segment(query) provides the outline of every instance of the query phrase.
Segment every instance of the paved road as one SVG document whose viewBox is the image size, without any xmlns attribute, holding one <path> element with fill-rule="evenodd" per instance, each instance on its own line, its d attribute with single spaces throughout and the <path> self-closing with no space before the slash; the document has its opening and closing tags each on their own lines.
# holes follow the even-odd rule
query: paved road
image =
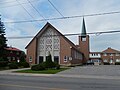
<svg viewBox="0 0 120 90">
<path fill-rule="evenodd" d="M 119 66 L 115 65 L 109 65 L 107 66 L 102 65 L 98 66 L 87 66 L 75 67 L 71 69 L 69 69 L 54 75 L 50 74 L 36 74 L 20 73 L 13 73 L 11 72 L 16 71 L 16 69 L 10 70 L 0 71 L 0 75 L 17 75 L 22 76 L 20 75 L 25 76 L 47 76 L 62 77 L 69 77 L 84 78 L 94 78 L 98 79 L 96 78 L 101 79 L 119 79 L 120 81 L 120 66 L 118 65 Z M 26 68 L 24 69 L 28 69 L 30 68 Z"/>
<path fill-rule="evenodd" d="M 49 76 L 43 77 L 39 76 L 35 77 L 37 76 L 25 76 L 9 75 L 0 75 L 0 90 L 119 90 L 120 88 L 120 80 L 109 79 L 105 80 L 107 79 L 95 79 L 91 78 L 93 79 L 87 78 L 77 78 L 71 77 L 73 78 L 65 77 L 57 77 Z"/>
<path fill-rule="evenodd" d="M 120 76 L 120 65 L 101 65 L 97 66 L 87 66 L 77 67 L 61 72 L 57 74 L 59 75 L 79 75 L 94 76 Z"/>
<path fill-rule="evenodd" d="M 110 65 L 112 66 L 90 66 L 76 67 L 59 73 L 55 75 L 51 75 L 45 74 L 47 75 L 41 74 L 28 74 L 20 73 L 22 74 L 16 73 L 11 73 L 11 72 L 16 70 L 12 70 L 0 71 L 0 90 L 119 90 L 120 86 L 120 66 Z"/>
</svg>

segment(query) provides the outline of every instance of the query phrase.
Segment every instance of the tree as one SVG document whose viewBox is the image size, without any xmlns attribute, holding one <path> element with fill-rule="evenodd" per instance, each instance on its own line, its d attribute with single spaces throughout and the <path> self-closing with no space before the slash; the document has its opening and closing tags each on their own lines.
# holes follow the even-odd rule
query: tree
<svg viewBox="0 0 120 90">
<path fill-rule="evenodd" d="M 25 52 L 22 51 L 20 57 L 20 62 L 26 62 L 26 58 L 25 60 L 26 56 Z"/>
<path fill-rule="evenodd" d="M 4 60 L 6 52 L 5 48 L 7 47 L 6 40 L 7 42 L 5 35 L 5 27 L 2 21 L 1 22 L 1 17 L 0 20 L 0 60 Z"/>
<path fill-rule="evenodd" d="M 55 63 L 52 61 L 52 57 L 49 51 L 49 55 L 46 57 L 45 66 L 47 68 L 54 68 L 55 67 Z"/>
</svg>

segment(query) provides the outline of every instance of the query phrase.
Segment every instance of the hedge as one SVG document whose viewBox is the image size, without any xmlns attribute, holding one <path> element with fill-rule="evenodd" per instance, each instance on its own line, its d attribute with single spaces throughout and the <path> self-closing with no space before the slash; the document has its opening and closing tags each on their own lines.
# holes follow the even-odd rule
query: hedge
<svg viewBox="0 0 120 90">
<path fill-rule="evenodd" d="M 120 62 L 115 62 L 115 65 L 120 65 Z"/>
<path fill-rule="evenodd" d="M 8 65 L 10 70 L 11 69 L 18 69 L 18 67 L 17 63 L 13 62 L 14 63 L 9 63 Z"/>
<path fill-rule="evenodd" d="M 30 64 L 26 62 L 21 62 L 17 63 L 19 67 L 27 68 L 31 66 L 28 65 Z"/>
<path fill-rule="evenodd" d="M 106 62 L 104 62 L 104 65 L 110 65 L 110 63 Z"/>
<path fill-rule="evenodd" d="M 8 63 L 7 61 L 0 61 L 0 67 L 5 67 L 9 64 Z"/>
</svg>

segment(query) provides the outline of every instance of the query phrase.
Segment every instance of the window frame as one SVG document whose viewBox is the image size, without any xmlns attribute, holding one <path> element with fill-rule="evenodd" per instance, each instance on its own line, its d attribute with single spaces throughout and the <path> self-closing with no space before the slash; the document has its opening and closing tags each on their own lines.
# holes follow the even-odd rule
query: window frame
<svg viewBox="0 0 120 90">
<path fill-rule="evenodd" d="M 68 60 L 68 56 L 64 56 L 64 62 L 67 62 Z"/>
<path fill-rule="evenodd" d="M 32 62 L 32 56 L 29 56 L 29 62 Z"/>
</svg>

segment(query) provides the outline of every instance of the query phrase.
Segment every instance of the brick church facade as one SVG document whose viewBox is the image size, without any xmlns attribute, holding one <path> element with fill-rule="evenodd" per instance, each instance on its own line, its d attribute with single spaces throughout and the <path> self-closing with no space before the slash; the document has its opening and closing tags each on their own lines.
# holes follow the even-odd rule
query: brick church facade
<svg viewBox="0 0 120 90">
<path fill-rule="evenodd" d="M 82 31 L 80 36 L 78 36 L 79 38 L 79 45 L 76 45 L 73 43 L 61 33 L 53 26 L 49 23 L 47 22 L 46 24 L 37 34 L 30 42 L 26 47 L 27 56 L 26 60 L 31 64 L 38 64 L 44 62 L 46 60 L 46 56 L 50 53 L 52 57 L 52 61 L 53 61 L 61 65 L 79 65 L 85 63 L 91 62 L 94 63 L 98 63 L 103 64 L 107 62 L 113 64 L 115 64 L 115 62 L 120 62 L 120 51 L 115 50 L 111 48 L 108 48 L 108 49 L 101 52 L 90 52 L 89 47 L 89 35 L 87 35 L 86 30 L 84 18 L 83 17 Z M 106 57 L 105 55 L 106 53 Z"/>
<path fill-rule="evenodd" d="M 27 53 L 27 62 L 29 62 L 31 64 L 38 64 L 44 62 L 46 59 L 46 55 L 47 57 L 49 52 L 50 53 L 52 57 L 52 59 L 55 63 L 56 62 L 61 65 L 72 65 L 70 64 L 78 65 L 82 64 L 84 61 L 84 55 L 80 50 L 79 45 L 77 45 L 77 46 L 73 43 L 67 38 L 62 34 L 54 27 L 49 23 L 47 23 L 38 33 L 31 41 L 26 47 Z M 80 37 L 79 37 L 80 39 L 82 38 Z"/>
</svg>

